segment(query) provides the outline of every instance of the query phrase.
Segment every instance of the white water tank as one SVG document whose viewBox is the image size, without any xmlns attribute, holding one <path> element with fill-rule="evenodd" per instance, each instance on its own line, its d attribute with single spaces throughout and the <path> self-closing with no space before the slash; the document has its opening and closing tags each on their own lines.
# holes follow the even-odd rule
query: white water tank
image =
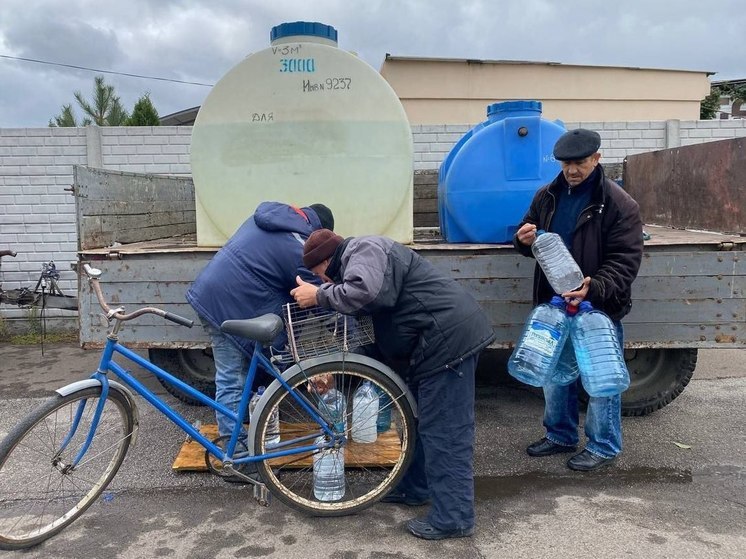
<svg viewBox="0 0 746 559">
<path fill-rule="evenodd" d="M 199 110 L 192 133 L 191 162 L 196 194 L 197 241 L 199 246 L 222 246 L 262 201 L 278 201 L 300 206 L 321 202 L 333 209 L 336 232 L 344 237 L 378 233 L 405 243 L 412 241 L 412 137 L 408 120 L 397 95 L 381 75 L 361 59 L 337 47 L 337 31 L 331 26 L 310 22 L 293 22 L 275 26 L 271 32 L 271 46 L 242 60 L 215 85 Z"/>
</svg>

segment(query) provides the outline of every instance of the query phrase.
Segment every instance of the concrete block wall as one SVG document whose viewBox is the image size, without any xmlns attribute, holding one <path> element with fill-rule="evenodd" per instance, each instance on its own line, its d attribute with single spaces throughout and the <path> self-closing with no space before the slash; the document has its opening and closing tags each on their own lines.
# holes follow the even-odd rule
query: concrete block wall
<svg viewBox="0 0 746 559">
<path fill-rule="evenodd" d="M 189 160 L 191 127 L 134 127 L 108 128 L 77 128 L 0 129 L 0 247 L 19 251 L 16 258 L 3 258 L 0 270 L 0 281 L 6 289 L 34 285 L 39 276 L 43 261 L 55 260 L 61 272 L 60 288 L 72 294 L 77 289 L 76 278 L 68 265 L 76 259 L 75 201 L 66 189 L 72 185 L 72 165 L 79 164 L 122 171 L 184 175 L 190 174 Z M 746 136 L 746 120 L 714 120 L 706 121 L 580 122 L 565 124 L 568 129 L 583 127 L 597 130 L 602 136 L 602 163 L 620 163 L 627 155 L 660 149 Z M 454 145 L 472 125 L 418 125 L 413 127 L 414 153 L 414 169 L 419 170 L 436 169 Z M 24 316 L 25 311 L 1 306 L 0 317 Z"/>
</svg>

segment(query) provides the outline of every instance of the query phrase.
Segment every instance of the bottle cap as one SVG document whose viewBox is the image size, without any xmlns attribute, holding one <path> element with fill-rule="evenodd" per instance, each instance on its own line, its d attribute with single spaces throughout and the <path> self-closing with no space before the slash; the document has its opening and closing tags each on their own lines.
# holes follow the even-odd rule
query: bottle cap
<svg viewBox="0 0 746 559">
<path fill-rule="evenodd" d="M 259 386 L 257 390 L 257 395 L 261 396 L 265 391 L 267 389 L 263 386 Z"/>
<path fill-rule="evenodd" d="M 578 306 L 568 304 L 566 308 L 566 314 L 571 317 L 576 315 L 578 312 Z"/>
</svg>

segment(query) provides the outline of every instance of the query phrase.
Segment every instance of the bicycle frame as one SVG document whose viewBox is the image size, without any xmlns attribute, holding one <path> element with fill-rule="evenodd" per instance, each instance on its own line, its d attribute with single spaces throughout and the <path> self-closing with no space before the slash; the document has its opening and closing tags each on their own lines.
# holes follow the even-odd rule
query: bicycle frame
<svg viewBox="0 0 746 559">
<path fill-rule="evenodd" d="M 332 425 L 318 413 L 317 408 L 301 393 L 291 388 L 273 364 L 263 355 L 260 346 L 256 344 L 248 370 L 246 383 L 243 390 L 238 413 L 233 412 L 213 399 L 185 383 L 119 343 L 114 335 L 110 335 L 102 352 L 101 359 L 97 371 L 90 377 L 102 383 L 102 393 L 85 442 L 70 467 L 75 467 L 84 456 L 93 439 L 109 389 L 107 373 L 111 372 L 124 384 L 137 393 L 223 463 L 240 464 L 282 457 L 331 447 L 344 439 L 344 434 L 335 433 Z M 252 391 L 252 387 L 257 369 L 260 365 L 280 383 L 319 426 L 329 439 L 323 448 L 316 444 L 295 447 L 282 450 L 286 447 L 315 439 L 319 434 L 307 435 L 271 445 L 273 451 L 258 455 L 252 455 L 252 444 L 249 440 L 249 450 L 236 453 L 236 448 Z M 207 438 L 196 428 L 121 366 L 112 360 L 115 353 L 138 365 L 161 380 L 178 388 L 194 399 L 233 420 L 234 426 L 227 445 L 223 450 Z M 81 401 L 70 432 L 62 445 L 60 452 L 72 438 L 76 431 L 86 403 Z"/>
</svg>

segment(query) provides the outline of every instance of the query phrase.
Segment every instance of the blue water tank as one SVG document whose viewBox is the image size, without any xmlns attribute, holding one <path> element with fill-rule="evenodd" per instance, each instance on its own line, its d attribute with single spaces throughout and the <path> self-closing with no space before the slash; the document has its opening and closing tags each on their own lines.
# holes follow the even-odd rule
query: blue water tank
<svg viewBox="0 0 746 559">
<path fill-rule="evenodd" d="M 441 233 L 447 242 L 498 243 L 509 243 L 529 206 L 534 194 L 539 187 L 550 182 L 560 172 L 560 165 L 552 155 L 554 143 L 565 131 L 564 124 L 559 120 L 551 121 L 541 118 L 542 104 L 538 101 L 508 101 L 489 105 L 487 109 L 488 119 L 471 129 L 455 145 L 445 159 L 439 170 L 438 205 Z"/>
</svg>

